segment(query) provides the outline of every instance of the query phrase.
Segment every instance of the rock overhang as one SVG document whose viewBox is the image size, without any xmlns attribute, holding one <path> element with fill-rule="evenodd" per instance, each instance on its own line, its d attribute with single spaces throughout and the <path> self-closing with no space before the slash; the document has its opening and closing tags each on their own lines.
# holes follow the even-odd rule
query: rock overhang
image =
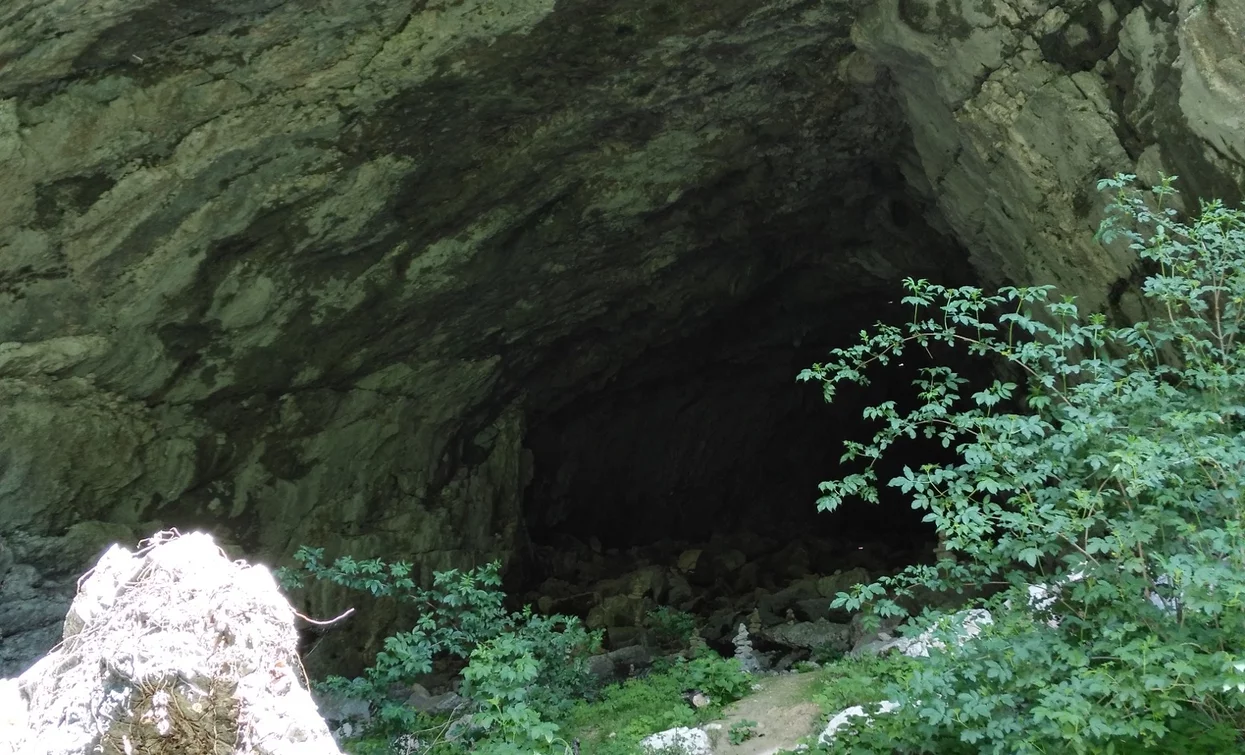
<svg viewBox="0 0 1245 755">
<path fill-rule="evenodd" d="M 1086 3 L 1062 22 L 1051 3 L 939 3 L 929 29 L 893 2 L 829 3 L 794 0 L 663 3 L 524 0 L 501 7 L 480 2 L 160 3 L 138 0 L 66 7 L 22 0 L 0 24 L 0 298 L 0 413 L 11 428 L 0 490 L 0 533 L 58 539 L 73 522 L 105 521 L 143 533 L 167 524 L 211 526 L 245 548 L 276 556 L 306 542 L 369 555 L 398 550 L 432 569 L 508 554 L 522 537 L 517 508 L 534 471 L 523 450 L 530 418 L 600 386 L 655 346 L 688 337 L 767 287 L 782 286 L 807 304 L 939 267 L 920 246 L 938 233 L 956 236 L 986 280 L 1059 280 L 1097 302 L 1129 275 L 1126 257 L 1095 251 L 1084 183 L 1116 169 L 1189 171 L 1193 186 L 1239 186 L 1239 162 L 1215 113 L 1231 112 L 1234 73 L 1206 62 L 1236 48 L 1212 21 L 1232 24 L 1240 5 L 1117 8 L 1118 23 Z M 1180 81 L 1144 55 L 1151 48 L 1163 61 L 1186 49 Z M 1141 83 L 1126 98 L 1110 95 L 1123 70 Z M 1077 45 L 1072 25 L 1099 25 Z M 923 220 L 905 232 L 895 213 Z M 1091 43 L 1120 35 L 1119 51 Z"/>
</svg>

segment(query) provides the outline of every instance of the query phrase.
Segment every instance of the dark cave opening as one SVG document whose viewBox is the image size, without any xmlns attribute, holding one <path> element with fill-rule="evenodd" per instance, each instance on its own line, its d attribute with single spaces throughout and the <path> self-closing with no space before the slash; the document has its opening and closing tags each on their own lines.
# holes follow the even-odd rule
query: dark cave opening
<svg viewBox="0 0 1245 755">
<path fill-rule="evenodd" d="M 525 508 L 529 535 L 534 542 L 551 542 L 561 536 L 594 541 L 606 548 L 631 548 L 658 540 L 703 541 L 717 533 L 748 532 L 767 537 L 809 536 L 859 542 L 879 539 L 913 541 L 930 535 L 919 516 L 894 496 L 886 496 L 880 505 L 846 505 L 834 513 L 817 511 L 818 484 L 836 472 L 844 438 L 863 439 L 874 429 L 859 417 L 862 406 L 891 398 L 910 397 L 915 369 L 926 361 L 914 354 L 898 372 L 876 374 L 872 387 L 845 390 L 842 400 L 827 405 L 817 383 L 797 383 L 798 372 L 852 339 L 809 336 L 808 341 L 757 344 L 745 354 L 723 354 L 734 347 L 737 322 L 727 320 L 698 337 L 694 343 L 677 342 L 624 371 L 610 386 L 579 398 L 533 425 L 527 439 L 535 459 L 535 476 Z M 906 460 L 926 460 L 921 451 L 938 452 L 917 444 L 890 457 L 882 467 L 897 473 Z M 854 302 L 839 302 L 844 311 L 873 314 L 869 296 Z M 853 336 L 871 321 L 838 328 Z"/>
<path fill-rule="evenodd" d="M 843 439 L 865 440 L 877 427 L 861 418 L 861 409 L 888 399 L 912 406 L 918 399 L 911 383 L 922 366 L 945 362 L 970 377 L 987 378 L 990 367 L 951 353 L 931 355 L 911 352 L 894 367 L 874 372 L 870 387 L 846 386 L 832 405 L 824 402 L 820 383 L 797 383 L 796 374 L 838 347 L 851 345 L 877 321 L 901 322 L 912 313 L 898 304 L 903 295 L 899 281 L 871 281 L 821 300 L 795 292 L 809 289 L 810 269 L 797 269 L 691 336 L 650 349 L 642 358 L 619 370 L 605 385 L 531 419 L 526 443 L 535 461 L 524 510 L 529 547 L 516 584 L 525 600 L 545 610 L 586 616 L 590 627 L 606 630 L 608 646 L 621 647 L 643 641 L 647 613 L 660 604 L 698 615 L 705 639 L 721 646 L 745 616 L 767 623 L 848 619 L 832 612 L 824 581 L 876 576 L 933 559 L 937 535 L 897 489 L 882 485 L 880 503 L 849 502 L 833 513 L 817 511 L 818 483 L 839 474 Z M 918 440 L 897 447 L 877 468 L 883 483 L 902 473 L 902 466 L 949 460 L 951 454 L 938 443 Z M 971 283 L 960 267 L 942 282 Z"/>
</svg>

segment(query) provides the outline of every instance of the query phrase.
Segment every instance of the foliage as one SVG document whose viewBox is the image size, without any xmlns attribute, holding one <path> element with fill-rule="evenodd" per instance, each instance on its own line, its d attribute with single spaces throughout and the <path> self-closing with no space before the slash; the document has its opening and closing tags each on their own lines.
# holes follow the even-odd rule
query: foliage
<svg viewBox="0 0 1245 755">
<path fill-rule="evenodd" d="M 832 510 L 847 498 L 878 502 L 876 465 L 901 439 L 929 438 L 956 452 L 956 461 L 908 467 L 891 481 L 936 527 L 953 556 L 841 594 L 835 603 L 852 609 L 868 604 L 877 615 L 905 615 L 899 601 L 916 590 L 990 589 L 978 602 L 994 611 L 995 625 L 958 651 L 938 652 L 887 695 L 907 705 L 907 740 L 918 750 L 932 742 L 958 741 L 978 753 L 1182 751 L 1225 734 L 1232 741 L 1245 723 L 1245 533 L 1239 489 L 1245 468 L 1245 348 L 1239 339 L 1245 314 L 1245 213 L 1209 201 L 1188 225 L 1166 206 L 1175 192 L 1168 178 L 1148 196 L 1132 188 L 1132 175 L 1100 181 L 1114 196 L 1099 236 L 1105 244 L 1123 239 L 1153 271 L 1142 290 L 1155 319 L 1125 327 L 1109 327 L 1103 314 L 1082 315 L 1072 297 L 1052 298 L 1052 286 L 1006 287 L 991 295 L 972 287 L 948 288 L 917 280 L 905 280 L 913 318 L 904 326 L 882 324 L 799 377 L 820 382 L 830 402 L 843 382 L 868 384 L 870 368 L 891 366 L 908 350 L 961 349 L 994 365 L 1000 378 L 975 389 L 950 366 L 925 367 L 915 380 L 916 406 L 888 400 L 862 412 L 881 426 L 869 441 L 846 441 L 843 459 L 860 470 L 823 484 L 819 507 Z M 1029 590 L 1040 584 L 1046 599 L 1032 606 Z"/>
<path fill-rule="evenodd" d="M 827 643 L 813 648 L 810 653 L 810 660 L 818 664 L 823 664 L 832 663 L 843 659 L 845 653 L 841 648 L 832 643 Z"/>
<path fill-rule="evenodd" d="M 737 745 L 741 744 L 757 735 L 757 722 L 750 720 L 740 720 L 731 725 L 728 730 L 728 739 L 731 744 Z"/>
<path fill-rule="evenodd" d="M 734 660 L 726 660 L 710 653 L 690 661 L 680 660 L 661 670 L 605 688 L 597 701 L 579 703 L 560 723 L 567 739 L 581 739 L 582 752 L 597 755 L 633 755 L 639 751 L 639 741 L 652 733 L 683 726 L 689 727 L 711 720 L 721 713 L 721 706 L 740 697 L 750 689 L 750 682 Z M 691 707 L 683 696 L 688 689 L 699 689 L 710 697 L 711 705 L 698 710 Z"/>
<path fill-rule="evenodd" d="M 812 697 L 825 711 L 833 713 L 854 705 L 880 702 L 886 698 L 886 689 L 891 686 L 905 686 L 921 661 L 898 654 L 890 654 L 883 656 L 866 656 L 846 658 L 825 666 L 817 682 L 818 688 Z"/>
<path fill-rule="evenodd" d="M 744 672 L 739 661 L 735 658 L 723 659 L 714 654 L 710 654 L 687 661 L 680 660 L 675 666 L 674 673 L 685 675 L 688 688 L 703 691 L 715 704 L 722 704 L 740 699 L 751 690 L 752 682 L 750 675 Z"/>
<path fill-rule="evenodd" d="M 696 631 L 696 619 L 692 614 L 667 606 L 659 606 L 647 614 L 646 623 L 653 633 L 655 641 L 660 645 L 666 647 L 687 648 L 691 643 L 693 635 Z"/>
<path fill-rule="evenodd" d="M 498 562 L 464 572 L 453 570 L 435 573 L 432 588 L 418 587 L 410 577 L 410 564 L 343 557 L 326 566 L 322 549 L 302 548 L 295 555 L 301 570 L 282 569 L 279 575 L 286 588 L 300 587 L 305 576 L 415 605 L 419 614 L 412 629 L 387 638 L 374 663 L 360 678 L 329 677 L 320 685 L 327 690 L 366 700 L 376 707 L 384 730 L 406 732 L 422 727 L 419 715 L 406 705 L 389 699 L 389 689 L 396 684 L 409 684 L 431 671 L 435 658 L 452 657 L 466 660 L 463 692 L 478 705 L 470 719 L 471 729 L 491 740 L 491 748 L 500 755 L 511 745 L 521 750 L 530 745 L 548 745 L 556 741 L 557 727 L 547 719 L 587 694 L 592 684 L 586 658 L 600 647 L 600 634 L 587 632 L 576 617 L 535 615 L 528 607 L 518 613 L 505 610 Z"/>
</svg>

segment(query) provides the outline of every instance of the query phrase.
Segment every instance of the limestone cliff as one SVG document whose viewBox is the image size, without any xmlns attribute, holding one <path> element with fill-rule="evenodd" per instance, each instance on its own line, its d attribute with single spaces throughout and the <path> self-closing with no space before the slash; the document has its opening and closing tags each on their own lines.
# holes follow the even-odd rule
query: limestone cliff
<svg viewBox="0 0 1245 755">
<path fill-rule="evenodd" d="M 204 525 L 254 554 L 278 556 L 303 543 L 414 558 L 427 570 L 509 554 L 523 537 L 519 506 L 533 470 L 524 442 L 528 419 L 597 386 L 649 349 L 684 338 L 775 285 L 811 313 L 892 284 L 902 275 L 943 275 L 963 246 L 983 280 L 1052 280 L 1100 303 L 1129 276 L 1128 260 L 1092 246 L 1093 178 L 1118 170 L 1178 172 L 1186 190 L 1235 197 L 1245 179 L 1243 0 L 1138 4 L 923 0 L 614 0 L 378 0 L 373 2 L 246 0 L 9 0 L 0 10 L 0 427 L 0 532 L 17 564 L 38 567 L 56 588 L 112 537 Z M 0 617 L 0 637 L 27 632 L 32 624 Z"/>
<path fill-rule="evenodd" d="M 1160 172 L 1181 177 L 1178 186 L 1188 196 L 1238 201 L 1245 183 L 1245 2 L 1188 0 L 1182 2 L 978 0 L 881 0 L 864 11 L 852 31 L 859 49 L 848 68 L 871 82 L 879 66 L 890 74 L 912 135 L 917 158 L 903 167 L 910 185 L 935 201 L 947 224 L 970 251 L 978 269 L 990 277 L 1055 284 L 1078 294 L 1089 308 L 1127 292 L 1130 258 L 1107 252 L 1091 241 L 1100 206 L 1093 194 L 1094 180 L 1124 170 L 1156 183 Z"/>
</svg>

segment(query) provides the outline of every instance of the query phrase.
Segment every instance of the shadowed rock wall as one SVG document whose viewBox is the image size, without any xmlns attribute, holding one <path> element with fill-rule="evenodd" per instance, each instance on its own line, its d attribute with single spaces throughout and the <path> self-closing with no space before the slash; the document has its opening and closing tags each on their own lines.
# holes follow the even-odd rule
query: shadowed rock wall
<svg viewBox="0 0 1245 755">
<path fill-rule="evenodd" d="M 691 335 L 787 274 L 815 268 L 827 309 L 843 294 L 944 268 L 945 239 L 928 255 L 921 244 L 940 233 L 959 238 L 982 278 L 1056 281 L 1099 303 L 1130 274 L 1127 258 L 1092 246 L 1092 179 L 1118 169 L 1181 172 L 1185 188 L 1230 195 L 1242 185 L 1242 0 L 1170 5 L 786 0 L 512 0 L 379 0 L 375 2 L 244 0 L 11 0 L 0 7 L 0 427 L 0 530 L 13 562 L 44 573 L 20 589 L 53 594 L 109 540 L 202 525 L 253 554 L 279 556 L 302 544 L 414 559 L 423 571 L 510 554 L 523 537 L 519 505 L 534 470 L 523 445 L 529 419 L 598 386 L 650 349 Z M 0 589 L 0 605 L 17 601 L 13 580 Z M 927 225 L 896 222 L 905 212 L 923 215 Z"/>
<path fill-rule="evenodd" d="M 1133 258 L 1120 249 L 1106 251 L 1091 240 L 1103 206 L 1093 190 L 1095 180 L 1123 170 L 1156 184 L 1160 172 L 1181 177 L 1177 186 L 1189 196 L 1238 201 L 1245 184 L 1245 2 L 1238 0 L 1138 2 L 1134 0 L 983 0 L 880 0 L 864 10 L 851 35 L 859 49 L 844 66 L 860 82 L 874 81 L 880 70 L 889 74 L 913 135 L 917 160 L 902 166 L 910 184 L 932 200 L 956 237 L 969 249 L 978 270 L 988 278 L 1049 283 L 1079 295 L 1085 307 L 1119 306 L 1126 317 L 1141 314 L 1129 284 L 1138 280 L 1130 268 Z"/>
</svg>

